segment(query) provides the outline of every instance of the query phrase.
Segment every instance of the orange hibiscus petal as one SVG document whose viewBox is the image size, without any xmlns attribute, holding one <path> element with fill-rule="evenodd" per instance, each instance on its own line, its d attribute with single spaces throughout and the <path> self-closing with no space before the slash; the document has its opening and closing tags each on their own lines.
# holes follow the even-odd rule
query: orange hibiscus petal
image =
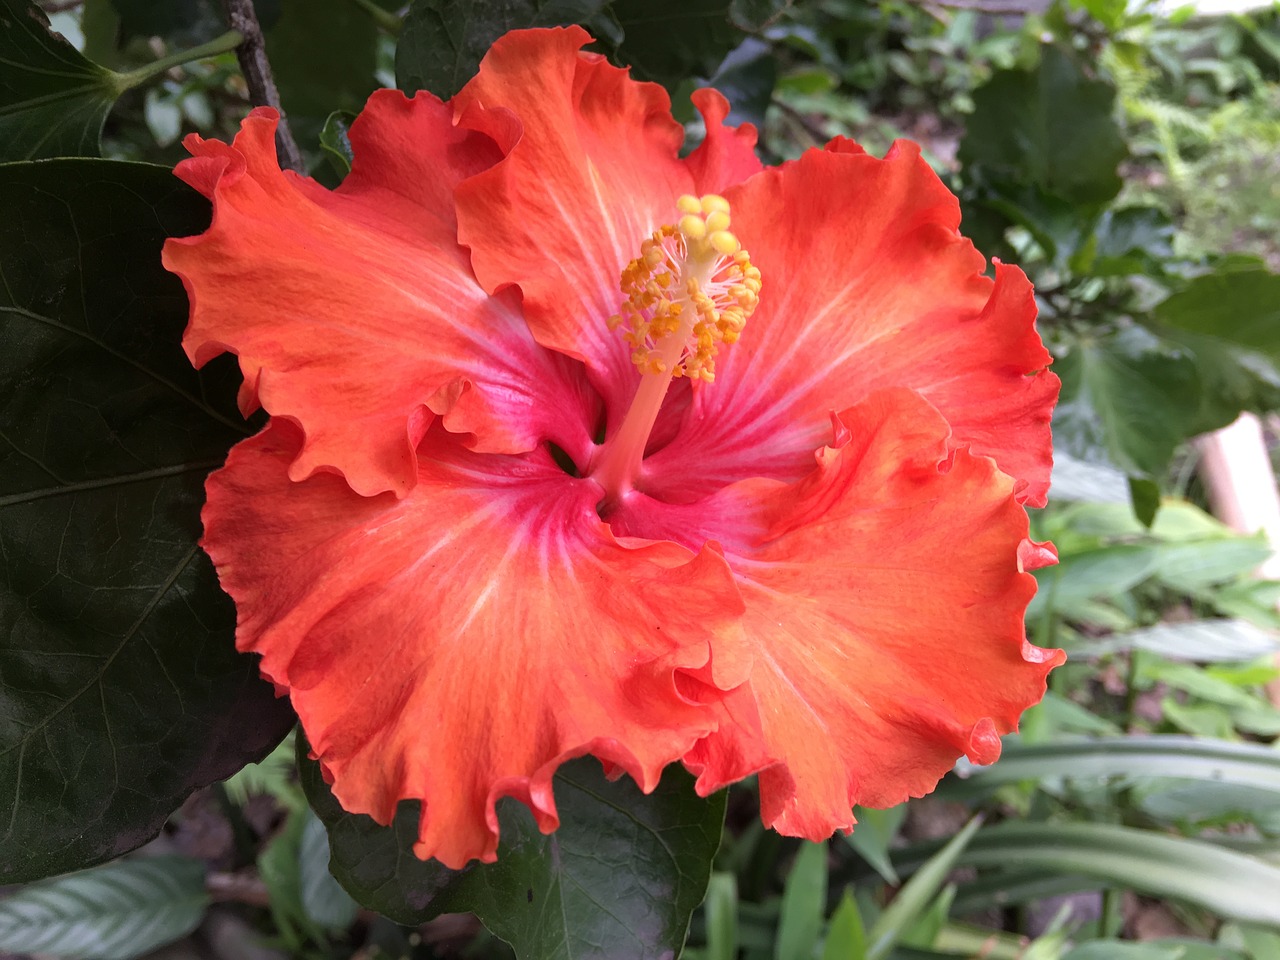
<svg viewBox="0 0 1280 960">
<path fill-rule="evenodd" d="M 703 142 L 689 154 L 687 162 L 695 180 L 697 194 L 719 193 L 761 171 L 764 166 L 756 155 L 757 131 L 753 124 L 745 123 L 737 127 L 725 126 L 724 121 L 730 110 L 729 101 L 717 90 L 705 88 L 694 92 L 691 97 L 695 107 L 702 116 L 706 130 Z"/>
<path fill-rule="evenodd" d="M 959 204 L 909 143 L 898 143 L 882 161 L 847 142 L 839 142 L 724 191 L 733 208 L 733 228 L 764 277 L 761 300 L 740 341 L 718 358 L 715 388 L 705 390 L 674 441 L 647 461 L 648 489 L 654 496 L 689 502 L 727 483 L 757 475 L 795 481 L 808 470 L 808 453 L 823 441 L 829 412 L 852 405 L 880 388 L 907 386 L 925 395 L 951 423 L 954 443 L 991 457 L 1019 482 L 1018 496 L 1033 505 L 1044 505 L 1052 459 L 1049 422 L 1060 382 L 1044 369 L 1051 360 L 1034 327 L 1035 307 L 1030 284 L 1017 268 L 999 265 L 995 282 L 981 275 L 986 261 L 959 232 Z"/>
<path fill-rule="evenodd" d="M 197 367 L 226 350 L 237 354 L 245 379 L 240 403 L 247 413 L 260 403 L 272 415 L 293 418 L 307 437 L 289 476 L 299 480 L 321 469 L 341 473 L 357 493 L 405 492 L 416 479 L 414 447 L 435 414 L 483 451 L 523 451 L 550 437 L 571 453 L 586 449 L 596 418 L 580 377 L 566 360 L 536 346 L 512 297 L 490 298 L 475 282 L 464 251 L 457 245 L 452 193 L 459 180 L 489 166 L 498 158 L 496 146 L 484 135 L 454 128 L 449 108 L 424 93 L 410 101 L 394 90 L 376 93 L 350 132 L 356 162 L 349 177 L 334 193 L 278 168 L 274 146 L 275 113 L 264 108 L 253 112 L 231 146 L 193 136 L 186 143 L 194 157 L 179 165 L 178 174 L 214 200 L 214 223 L 204 235 L 167 242 L 164 264 L 183 278 L 193 306 L 183 345 Z"/>
<path fill-rule="evenodd" d="M 732 654 L 742 607 L 723 556 L 709 547 L 696 554 L 670 543 L 620 543 L 595 514 L 596 486 L 561 472 L 542 451 L 520 457 L 471 454 L 437 428 L 423 440 L 417 485 L 403 498 L 358 496 L 338 477 L 322 474 L 294 483 L 287 476 L 302 439 L 296 426 L 275 419 L 262 434 L 233 448 L 226 467 L 209 478 L 204 543 L 238 609 L 237 645 L 262 655 L 262 672 L 287 691 L 343 808 L 388 823 L 401 799 L 425 800 L 416 853 L 458 868 L 473 858 L 493 861 L 499 834 L 494 803 L 505 795 L 527 803 L 544 832 L 558 825 L 551 778 L 562 761 L 588 752 L 629 773 L 646 792 L 655 786 L 664 765 L 678 758 L 713 727 L 712 710 L 681 693 L 683 671 L 707 678 L 711 643 Z"/>
<path fill-rule="evenodd" d="M 744 481 L 715 498 L 736 501 L 743 539 L 728 548 L 746 606 L 743 624 L 756 657 L 749 684 L 727 695 L 724 724 L 687 756 L 706 793 L 742 776 L 764 756 L 777 761 L 759 774 L 764 823 L 788 834 L 818 840 L 852 824 L 852 805 L 887 806 L 929 791 L 962 753 L 983 764 L 997 759 L 1001 735 L 1015 729 L 1020 713 L 1043 697 L 1046 673 L 1063 659 L 1061 652 L 1040 650 L 1026 643 L 1022 616 L 1036 586 L 1023 561 L 1044 561 L 1046 552 L 1027 541 L 1028 517 L 1013 495 L 1014 482 L 988 459 L 951 449 L 948 424 L 935 408 L 911 390 L 887 390 L 840 414 L 841 430 L 835 444 L 818 451 L 816 470 L 795 485 L 765 480 Z"/>
</svg>

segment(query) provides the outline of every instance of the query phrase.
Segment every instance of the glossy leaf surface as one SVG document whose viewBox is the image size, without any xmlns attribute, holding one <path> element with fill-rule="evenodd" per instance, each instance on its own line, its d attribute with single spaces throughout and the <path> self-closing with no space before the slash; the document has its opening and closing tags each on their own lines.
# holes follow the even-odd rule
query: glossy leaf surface
<svg viewBox="0 0 1280 960">
<path fill-rule="evenodd" d="M 66 40 L 49 30 L 44 15 L 30 0 L 0 0 L 0 162 L 60 156 L 96 156 L 99 151 L 99 140 L 105 117 L 120 92 L 117 75 L 85 58 Z"/>
<path fill-rule="evenodd" d="M 643 795 L 628 778 L 607 782 L 596 760 L 585 758 L 564 765 L 554 783 L 562 826 L 551 835 L 541 835 L 526 808 L 510 798 L 499 803 L 502 837 L 496 864 L 474 864 L 458 872 L 414 858 L 411 847 L 417 836 L 418 804 L 403 803 L 392 827 L 381 827 L 367 817 L 343 812 L 321 779 L 318 764 L 302 759 L 302 781 L 310 802 L 329 830 L 334 875 L 359 903 L 403 924 L 415 925 L 444 912 L 472 911 L 523 960 L 581 960 L 618 957 L 656 960 L 677 955 L 684 943 L 690 916 L 705 894 L 713 855 L 719 844 L 725 804 L 724 792 L 704 800 L 694 794 L 692 778 L 679 769 L 668 769 L 655 793 Z"/>
<path fill-rule="evenodd" d="M 198 233 L 208 220 L 208 205 L 161 167 L 75 159 L 0 166 L 0 420 L 5 424 L 0 454 L 0 811 L 0 883 L 29 880 L 108 860 L 147 841 L 188 794 L 263 756 L 288 731 L 293 715 L 233 645 L 234 611 L 198 544 L 204 478 L 245 430 L 234 407 L 235 382 L 227 365 L 196 374 L 178 346 L 187 306 L 181 283 L 159 266 L 159 248 L 165 236 Z"/>
</svg>

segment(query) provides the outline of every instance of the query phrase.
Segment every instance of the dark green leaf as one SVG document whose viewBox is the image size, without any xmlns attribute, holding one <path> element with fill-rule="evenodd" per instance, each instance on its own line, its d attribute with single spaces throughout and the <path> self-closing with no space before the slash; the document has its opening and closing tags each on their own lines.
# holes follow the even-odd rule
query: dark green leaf
<svg viewBox="0 0 1280 960">
<path fill-rule="evenodd" d="M 1135 516 L 1144 527 L 1149 527 L 1154 523 L 1161 501 L 1159 486 L 1148 479 L 1129 477 L 1128 482 L 1131 503 Z"/>
<path fill-rule="evenodd" d="M 1141 329 L 1133 328 L 1076 343 L 1055 362 L 1054 370 L 1062 379 L 1061 398 L 1054 417 L 1054 441 L 1074 457 L 1091 462 L 1115 465 L 1133 477 L 1161 477 L 1177 446 L 1193 434 L 1199 409 L 1201 384 L 1194 363 Z"/>
<path fill-rule="evenodd" d="M 1118 276 L 1139 273 L 1159 273 L 1163 262 L 1173 256 L 1172 242 L 1175 230 L 1168 214 L 1156 207 L 1129 207 L 1120 209 L 1109 209 L 1103 213 L 1097 226 L 1095 258 L 1087 270 L 1095 276 Z"/>
<path fill-rule="evenodd" d="M 265 755 L 290 727 L 291 714 L 233 645 L 234 610 L 198 545 L 204 477 L 243 432 L 234 404 L 234 365 L 220 364 L 197 375 L 177 343 L 188 313 L 181 283 L 158 264 L 164 237 L 198 233 L 208 223 L 208 204 L 161 167 L 72 159 L 0 167 L 0 440 L 0 812 L 0 883 L 33 879 L 110 859 L 147 841 L 188 794 Z"/>
<path fill-rule="evenodd" d="M 1165 324 L 1192 333 L 1219 338 L 1241 348 L 1255 351 L 1280 361 L 1280 275 L 1259 268 L 1225 270 L 1200 276 L 1191 281 L 1185 289 L 1171 296 L 1156 307 L 1156 317 Z"/>
<path fill-rule="evenodd" d="M 749 37 L 728 54 L 714 75 L 704 82 L 699 82 L 693 87 L 710 86 L 720 91 L 730 101 L 731 109 L 726 122 L 731 124 L 752 123 L 763 130 L 766 109 L 770 106 L 777 79 L 777 61 L 771 47 L 762 41 Z"/>
<path fill-rule="evenodd" d="M 959 156 L 968 174 L 979 173 L 993 182 L 1031 183 L 1063 199 L 1082 204 L 1103 203 L 1118 194 L 1122 181 L 1116 170 L 1128 151 L 1113 117 L 1115 89 L 1106 82 L 1086 77 L 1069 53 L 1055 46 L 1044 46 L 1039 65 L 1033 70 L 1018 69 L 1000 71 L 974 93 L 974 111 L 968 120 Z"/>
<path fill-rule="evenodd" d="M 123 88 L 118 75 L 86 59 L 62 37 L 49 31 L 46 18 L 30 0 L 0 0 L 0 162 L 59 156 L 96 156 L 99 152 L 99 140 L 106 115 Z"/>
<path fill-rule="evenodd" d="M 442 98 L 452 97 L 476 72 L 481 58 L 496 39 L 511 29 L 578 23 L 597 25 L 597 34 L 606 39 L 596 23 L 610 0 L 414 0 L 401 30 L 396 53 L 397 86 L 409 94 L 423 88 Z"/>
<path fill-rule="evenodd" d="M 594 759 L 584 758 L 564 765 L 554 780 L 562 826 L 552 835 L 541 835 L 526 807 L 511 798 L 499 802 L 502 839 L 496 863 L 449 871 L 434 861 L 418 861 L 412 853 L 419 817 L 418 803 L 403 803 L 391 827 L 380 827 L 367 817 L 343 812 L 300 745 L 302 782 L 313 808 L 329 829 L 334 875 L 358 902 L 401 923 L 415 925 L 444 912 L 473 911 L 495 935 L 512 944 L 518 957 L 545 960 L 628 957 L 643 960 L 676 956 L 682 948 L 691 915 L 706 891 L 713 856 L 719 844 L 725 804 L 724 792 L 706 800 L 696 797 L 691 777 L 677 769 L 667 770 L 659 787 L 646 797 L 626 778 L 608 783 Z"/>
<path fill-rule="evenodd" d="M 776 21 L 794 0 L 730 0 L 729 13 L 732 22 L 742 30 L 753 31 L 760 30 Z"/>
<path fill-rule="evenodd" d="M 266 47 L 283 106 L 300 144 L 313 145 L 318 142 L 327 117 L 336 110 L 358 113 L 378 84 L 375 77 L 378 32 L 375 22 L 352 0 L 282 0 L 279 20 L 265 32 Z"/>
<path fill-rule="evenodd" d="M 354 117 L 350 113 L 343 111 L 335 111 L 328 116 L 320 135 L 320 144 L 339 175 L 344 176 L 350 171 L 354 156 L 349 137 L 349 130 Z"/>
<path fill-rule="evenodd" d="M 69 960 L 127 960 L 185 936 L 199 924 L 208 901 L 204 886 L 204 863 L 187 857 L 148 857 L 113 864 L 32 885 L 0 901 L 0 951 L 50 955 Z"/>
<path fill-rule="evenodd" d="M 726 55 L 744 39 L 742 32 L 733 22 L 728 0 L 615 0 L 611 8 L 623 31 L 624 39 L 616 54 L 619 61 L 632 66 L 637 77 L 673 85 L 692 75 L 707 77 L 713 75 Z"/>
<path fill-rule="evenodd" d="M 227 29 L 226 22 L 217 0 L 109 0 L 119 17 L 121 35 L 125 38 L 159 36 L 179 47 L 191 46 L 209 41 Z"/>
<path fill-rule="evenodd" d="M 1253 263 L 1227 262 L 1215 272 L 1193 279 L 1186 288 L 1157 305 L 1154 312 L 1162 335 L 1191 352 L 1205 382 L 1202 407 L 1196 429 L 1202 432 L 1231 423 L 1242 410 L 1268 411 L 1280 404 L 1280 277 Z"/>
</svg>

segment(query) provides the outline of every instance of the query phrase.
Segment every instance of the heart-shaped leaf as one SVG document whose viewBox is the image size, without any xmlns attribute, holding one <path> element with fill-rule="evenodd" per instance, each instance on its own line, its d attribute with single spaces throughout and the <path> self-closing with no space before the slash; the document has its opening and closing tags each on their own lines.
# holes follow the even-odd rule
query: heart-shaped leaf
<svg viewBox="0 0 1280 960">
<path fill-rule="evenodd" d="M 0 162 L 58 156 L 96 156 L 99 152 L 99 140 L 106 115 L 123 88 L 118 75 L 85 58 L 61 36 L 50 32 L 44 15 L 30 0 L 0 0 Z"/>
<path fill-rule="evenodd" d="M 1103 203 L 1118 194 L 1122 184 L 1117 168 L 1128 152 L 1113 115 L 1115 89 L 1105 81 L 1087 77 L 1068 51 L 1055 46 L 1044 46 L 1037 68 L 1001 70 L 974 93 L 974 111 L 968 118 L 959 156 L 968 173 L 996 183 L 1031 183 L 1053 195 L 1076 204 Z"/>
<path fill-rule="evenodd" d="M 233 645 L 234 611 L 198 544 L 204 478 L 245 430 L 234 407 L 235 379 L 231 364 L 194 372 L 178 344 L 188 309 L 180 281 L 160 268 L 159 251 L 165 236 L 199 233 L 208 222 L 209 205 L 160 166 L 65 159 L 0 167 L 0 543 L 0 883 L 28 880 L 108 860 L 147 841 L 188 794 L 263 756 L 289 729 L 293 715 Z"/>
</svg>

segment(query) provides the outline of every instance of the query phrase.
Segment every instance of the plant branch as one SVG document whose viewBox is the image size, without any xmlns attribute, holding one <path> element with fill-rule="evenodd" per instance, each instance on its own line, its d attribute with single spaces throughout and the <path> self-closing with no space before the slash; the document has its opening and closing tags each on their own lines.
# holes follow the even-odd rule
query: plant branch
<svg viewBox="0 0 1280 960">
<path fill-rule="evenodd" d="M 280 114 L 276 137 L 282 166 L 300 173 L 305 172 L 305 165 L 286 118 L 266 54 L 263 34 L 251 0 L 222 0 L 231 28 L 242 35 L 243 41 L 237 48 L 237 57 L 248 87 L 251 103 L 257 106 L 270 106 Z"/>
<path fill-rule="evenodd" d="M 49 0 L 40 5 L 40 9 L 46 14 L 55 14 L 70 11 L 82 5 L 85 0 Z"/>
</svg>

